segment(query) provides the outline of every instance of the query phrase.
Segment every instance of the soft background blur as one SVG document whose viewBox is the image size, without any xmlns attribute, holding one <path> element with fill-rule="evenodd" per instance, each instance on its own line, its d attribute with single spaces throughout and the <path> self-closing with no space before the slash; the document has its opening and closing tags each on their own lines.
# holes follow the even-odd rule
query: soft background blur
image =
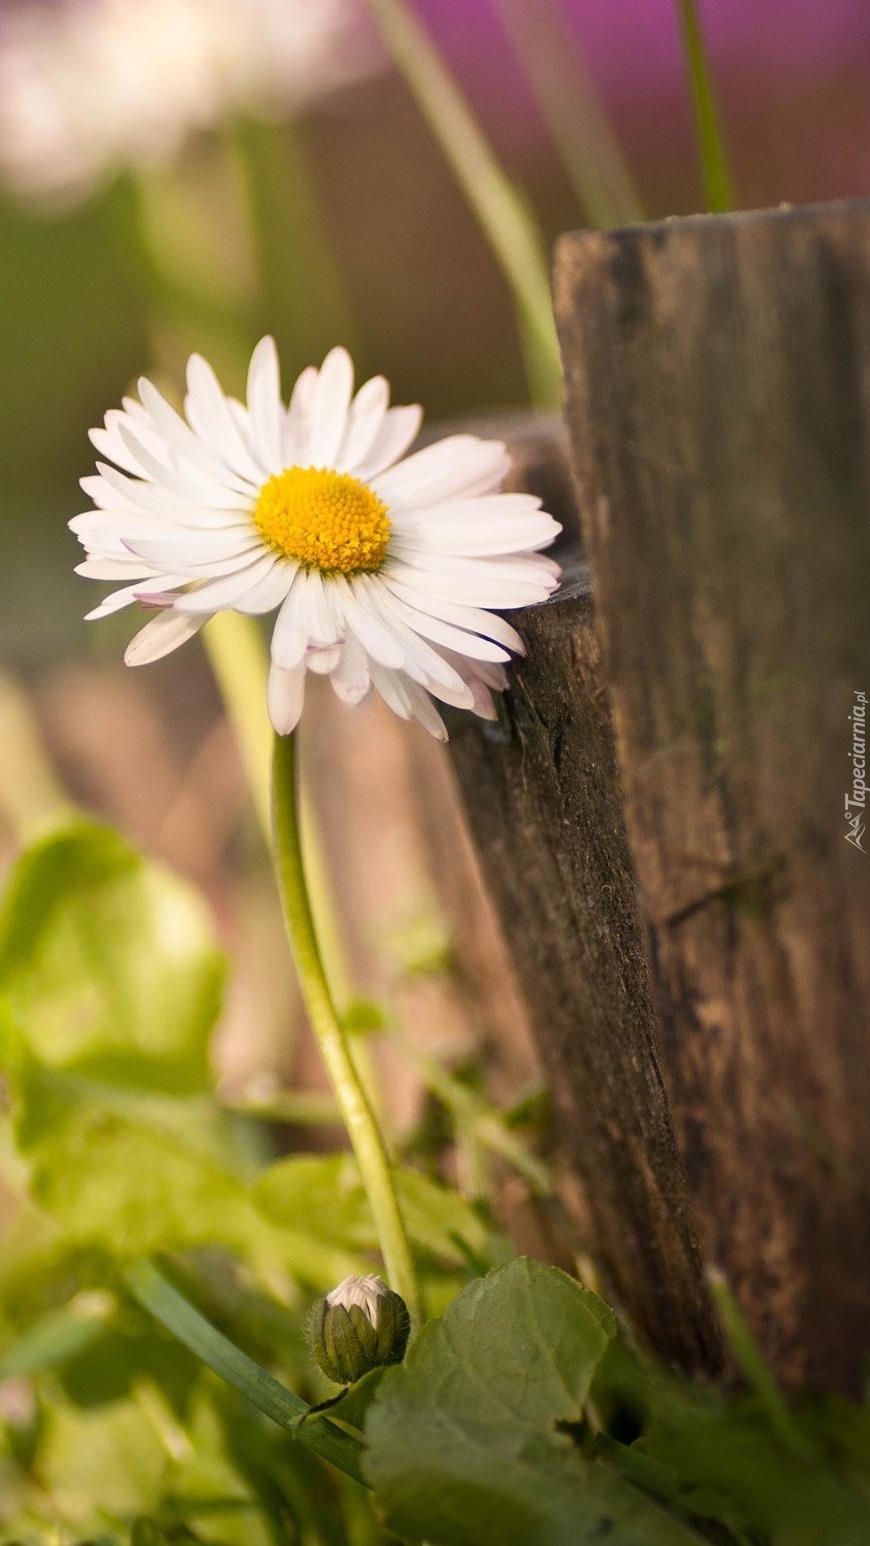
<svg viewBox="0 0 870 1546">
<path fill-rule="evenodd" d="M 93 462 L 86 433 L 145 370 L 171 390 L 191 349 L 204 351 L 236 391 L 257 336 L 276 333 L 287 383 L 338 340 L 350 344 L 361 375 L 385 371 L 398 401 L 423 401 L 430 422 L 523 403 L 526 389 L 510 293 L 405 85 L 389 65 L 361 0 L 138 0 L 0 0 L 0 588 L 0 779 L 0 829 L 7 852 L 31 809 L 50 803 L 24 729 L 30 714 L 59 786 L 205 886 L 239 961 L 225 1035 L 227 1078 L 317 1079 L 305 1042 L 291 1024 L 289 973 L 243 778 L 206 664 L 195 645 L 144 673 L 126 672 L 119 660 L 132 625 L 127 614 L 93 627 L 80 621 L 99 591 L 71 573 L 78 549 L 64 522 L 86 504 L 76 484 Z M 466 847 L 455 847 L 456 814 L 446 765 L 421 736 L 371 706 L 348 715 L 325 703 L 308 713 L 308 751 L 356 989 L 396 991 L 428 1044 L 447 1044 L 455 1062 L 495 1046 L 496 1079 L 515 1089 L 533 1075 L 519 1004 Z M 553 106 L 568 114 L 585 69 L 604 103 L 647 218 L 691 212 L 702 200 L 673 0 L 415 0 L 503 162 L 531 201 L 548 239 L 587 220 L 553 137 Z M 703 6 L 740 204 L 748 206 L 862 195 L 870 181 L 870 5 L 860 0 L 709 0 Z M 564 26 L 577 49 L 540 56 L 539 6 Z M 84 15 L 99 31 L 101 9 L 113 15 L 104 51 L 69 42 Z M 396 1075 L 390 1089 L 399 1106 L 406 1088 Z"/>
</svg>

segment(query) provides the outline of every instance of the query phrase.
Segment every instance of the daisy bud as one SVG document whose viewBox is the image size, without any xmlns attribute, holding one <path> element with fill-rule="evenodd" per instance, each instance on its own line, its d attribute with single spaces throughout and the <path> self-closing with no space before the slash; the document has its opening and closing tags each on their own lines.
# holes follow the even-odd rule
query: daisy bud
<svg viewBox="0 0 870 1546">
<path fill-rule="evenodd" d="M 410 1330 L 409 1314 L 403 1299 L 391 1290 L 378 1276 L 349 1276 L 324 1298 L 313 1313 L 309 1333 L 315 1359 L 322 1370 L 335 1384 L 350 1385 L 378 1366 L 401 1362 Z"/>
</svg>

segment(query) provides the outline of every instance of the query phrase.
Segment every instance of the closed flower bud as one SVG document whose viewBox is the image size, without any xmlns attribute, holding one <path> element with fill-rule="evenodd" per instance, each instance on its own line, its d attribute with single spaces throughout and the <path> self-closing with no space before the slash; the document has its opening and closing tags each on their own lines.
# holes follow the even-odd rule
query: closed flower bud
<svg viewBox="0 0 870 1546">
<path fill-rule="evenodd" d="M 310 1338 L 317 1363 L 329 1379 L 340 1385 L 352 1384 L 375 1368 L 402 1361 L 411 1325 L 405 1302 L 377 1276 L 350 1276 L 328 1294 L 315 1309 L 310 1326 Z"/>
</svg>

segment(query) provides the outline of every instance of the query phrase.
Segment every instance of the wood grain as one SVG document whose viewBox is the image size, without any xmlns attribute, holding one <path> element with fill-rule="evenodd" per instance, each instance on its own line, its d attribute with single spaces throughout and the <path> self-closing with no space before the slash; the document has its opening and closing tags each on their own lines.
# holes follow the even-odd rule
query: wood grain
<svg viewBox="0 0 870 1546">
<path fill-rule="evenodd" d="M 844 799 L 850 783 L 851 704 L 870 682 L 870 204 L 863 202 L 726 217 L 706 217 L 605 234 L 587 232 L 562 238 L 556 261 L 556 295 L 576 482 L 593 571 L 631 849 L 639 881 L 667 1089 L 704 1255 L 725 1270 L 767 1358 L 786 1385 L 856 1389 L 870 1334 L 870 856 L 845 842 Z"/>
<path fill-rule="evenodd" d="M 657 1036 L 623 819 L 606 692 L 586 567 L 574 554 L 561 595 L 544 606 L 511 615 L 527 646 L 527 656 L 517 667 L 497 725 L 457 714 L 451 722 L 451 750 L 482 868 L 511 950 L 538 1047 L 553 1089 L 565 1155 L 582 1190 L 590 1248 L 604 1272 L 605 1287 L 627 1311 L 638 1332 L 666 1357 L 691 1369 L 716 1370 L 721 1360 L 658 1063 Z M 558 478 L 565 456 L 561 437 L 549 435 L 533 450 L 526 435 L 516 446 L 513 483 L 547 495 L 550 507 L 570 531 L 577 521 L 572 496 Z"/>
</svg>

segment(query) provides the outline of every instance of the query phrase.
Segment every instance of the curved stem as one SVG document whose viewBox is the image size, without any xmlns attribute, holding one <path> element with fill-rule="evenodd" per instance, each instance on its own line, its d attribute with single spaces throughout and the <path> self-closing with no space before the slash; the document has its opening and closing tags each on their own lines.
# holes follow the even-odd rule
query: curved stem
<svg viewBox="0 0 870 1546">
<path fill-rule="evenodd" d="M 271 845 L 271 815 L 269 791 L 271 762 L 271 731 L 263 710 L 267 689 L 269 654 L 254 618 L 227 610 L 211 619 L 201 637 L 243 763 L 259 825 L 267 848 Z M 351 976 L 346 957 L 316 815 L 311 801 L 303 788 L 301 800 L 301 820 L 309 888 L 329 976 L 340 1004 L 352 997 Z"/>
<path fill-rule="evenodd" d="M 275 333 L 282 358 L 298 370 L 321 356 L 338 339 L 352 347 L 353 329 L 342 274 L 325 225 L 300 124 L 276 124 L 254 118 L 240 118 L 229 125 L 226 141 L 246 219 L 257 278 L 261 330 Z"/>
<path fill-rule="evenodd" d="M 451 165 L 462 190 L 513 291 L 518 309 L 530 383 L 542 403 L 559 405 L 561 393 L 561 372 L 552 308 L 546 243 L 532 212 L 503 169 L 427 31 L 404 0 L 369 0 L 369 5 L 397 67 L 402 71 L 421 111 Z"/>
<path fill-rule="evenodd" d="M 495 0 L 496 8 L 518 63 L 525 75 L 540 113 L 590 224 L 603 228 L 639 223 L 643 220 L 642 206 L 606 110 L 560 0 L 540 0 L 532 7 L 524 0 Z"/>
<path fill-rule="evenodd" d="M 370 1205 L 390 1285 L 404 1298 L 413 1322 L 419 1321 L 420 1307 L 416 1275 L 391 1173 L 385 1144 L 349 1050 L 325 973 L 303 863 L 297 794 L 297 751 L 295 735 L 275 738 L 273 756 L 272 811 L 274 852 L 278 886 L 293 956 L 312 1030 L 329 1076 L 353 1148 Z"/>
</svg>

